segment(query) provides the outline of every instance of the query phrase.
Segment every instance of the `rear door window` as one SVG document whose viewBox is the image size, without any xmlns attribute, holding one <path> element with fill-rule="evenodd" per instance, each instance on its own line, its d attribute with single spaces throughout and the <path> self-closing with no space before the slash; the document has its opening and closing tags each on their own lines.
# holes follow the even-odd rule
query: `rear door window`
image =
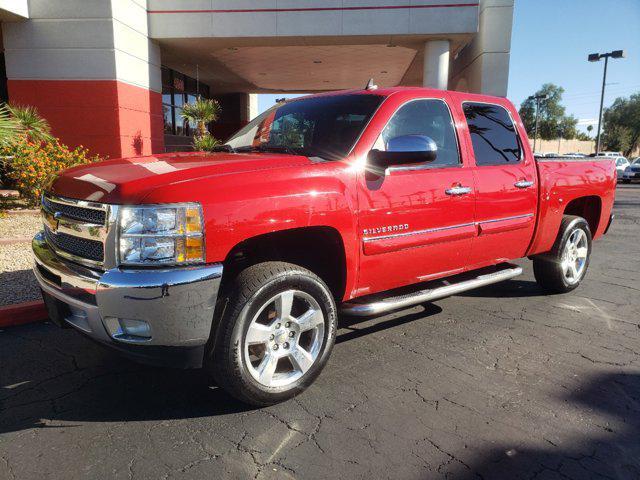
<svg viewBox="0 0 640 480">
<path fill-rule="evenodd" d="M 507 110 L 503 106 L 480 103 L 464 103 L 463 108 L 471 137 L 476 162 L 477 166 L 490 165 L 511 164 L 518 163 L 522 158 L 520 143 L 515 127 Z"/>
</svg>

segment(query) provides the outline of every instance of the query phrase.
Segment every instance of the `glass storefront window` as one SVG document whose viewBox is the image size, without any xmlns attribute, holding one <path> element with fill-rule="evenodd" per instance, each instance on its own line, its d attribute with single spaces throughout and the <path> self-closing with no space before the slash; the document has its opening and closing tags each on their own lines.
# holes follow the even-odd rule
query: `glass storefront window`
<svg viewBox="0 0 640 480">
<path fill-rule="evenodd" d="M 164 129 L 164 134 L 173 134 L 173 123 L 174 125 L 173 117 L 173 113 L 172 106 L 163 104 Z"/>
<path fill-rule="evenodd" d="M 191 103 L 196 101 L 198 94 L 205 98 L 209 98 L 209 86 L 196 82 L 196 80 L 183 74 L 162 66 L 162 96 L 164 123 L 164 134 L 186 136 L 193 134 L 196 126 L 195 123 L 186 121 L 181 117 L 182 107 L 187 102 Z"/>
</svg>

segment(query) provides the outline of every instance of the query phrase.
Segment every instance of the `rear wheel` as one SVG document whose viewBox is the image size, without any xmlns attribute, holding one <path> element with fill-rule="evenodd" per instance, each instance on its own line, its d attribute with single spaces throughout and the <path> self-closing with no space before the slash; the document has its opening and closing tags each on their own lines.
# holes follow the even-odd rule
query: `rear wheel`
<svg viewBox="0 0 640 480">
<path fill-rule="evenodd" d="M 575 216 L 565 215 L 562 221 L 559 236 L 549 254 L 533 258 L 534 275 L 538 284 L 546 290 L 553 293 L 562 293 L 570 291 L 576 288 L 584 278 L 589 264 L 592 237 L 588 224 L 585 219 Z"/>
<path fill-rule="evenodd" d="M 211 371 L 220 386 L 245 403 L 262 406 L 284 401 L 304 391 L 318 376 L 328 359 L 335 340 L 337 316 L 335 302 L 328 288 L 321 279 L 311 272 L 298 266 L 281 262 L 266 262 L 249 267 L 240 273 L 229 287 L 228 303 L 220 323 L 216 341 L 211 354 Z"/>
</svg>

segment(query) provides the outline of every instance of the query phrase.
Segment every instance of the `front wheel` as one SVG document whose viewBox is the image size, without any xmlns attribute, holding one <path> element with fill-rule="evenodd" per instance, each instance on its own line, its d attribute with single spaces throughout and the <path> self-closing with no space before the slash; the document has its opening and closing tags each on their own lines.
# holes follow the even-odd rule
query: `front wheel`
<svg viewBox="0 0 640 480">
<path fill-rule="evenodd" d="M 559 235 L 552 249 L 548 254 L 533 258 L 533 265 L 534 275 L 538 284 L 546 290 L 552 293 L 564 293 L 576 289 L 586 274 L 590 258 L 592 237 L 588 224 L 585 219 L 577 216 L 565 215 L 562 221 Z"/>
<path fill-rule="evenodd" d="M 335 302 L 326 284 L 312 272 L 296 265 L 280 262 L 265 262 L 247 268 L 239 274 L 228 288 L 227 305 L 218 327 L 215 344 L 211 353 L 210 370 L 220 386 L 243 402 L 261 407 L 289 399 L 305 390 L 318 376 L 328 359 L 335 341 L 337 317 Z"/>
</svg>

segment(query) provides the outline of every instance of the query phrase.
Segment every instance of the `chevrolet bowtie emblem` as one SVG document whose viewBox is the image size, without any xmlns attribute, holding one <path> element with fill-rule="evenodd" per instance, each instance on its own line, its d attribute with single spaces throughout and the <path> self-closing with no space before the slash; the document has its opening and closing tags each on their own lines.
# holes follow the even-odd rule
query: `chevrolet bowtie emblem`
<svg viewBox="0 0 640 480">
<path fill-rule="evenodd" d="M 59 219 L 62 215 L 62 213 L 60 212 L 56 212 L 52 214 L 48 212 L 44 211 L 44 220 L 50 231 L 55 233 L 58 229 Z"/>
</svg>

